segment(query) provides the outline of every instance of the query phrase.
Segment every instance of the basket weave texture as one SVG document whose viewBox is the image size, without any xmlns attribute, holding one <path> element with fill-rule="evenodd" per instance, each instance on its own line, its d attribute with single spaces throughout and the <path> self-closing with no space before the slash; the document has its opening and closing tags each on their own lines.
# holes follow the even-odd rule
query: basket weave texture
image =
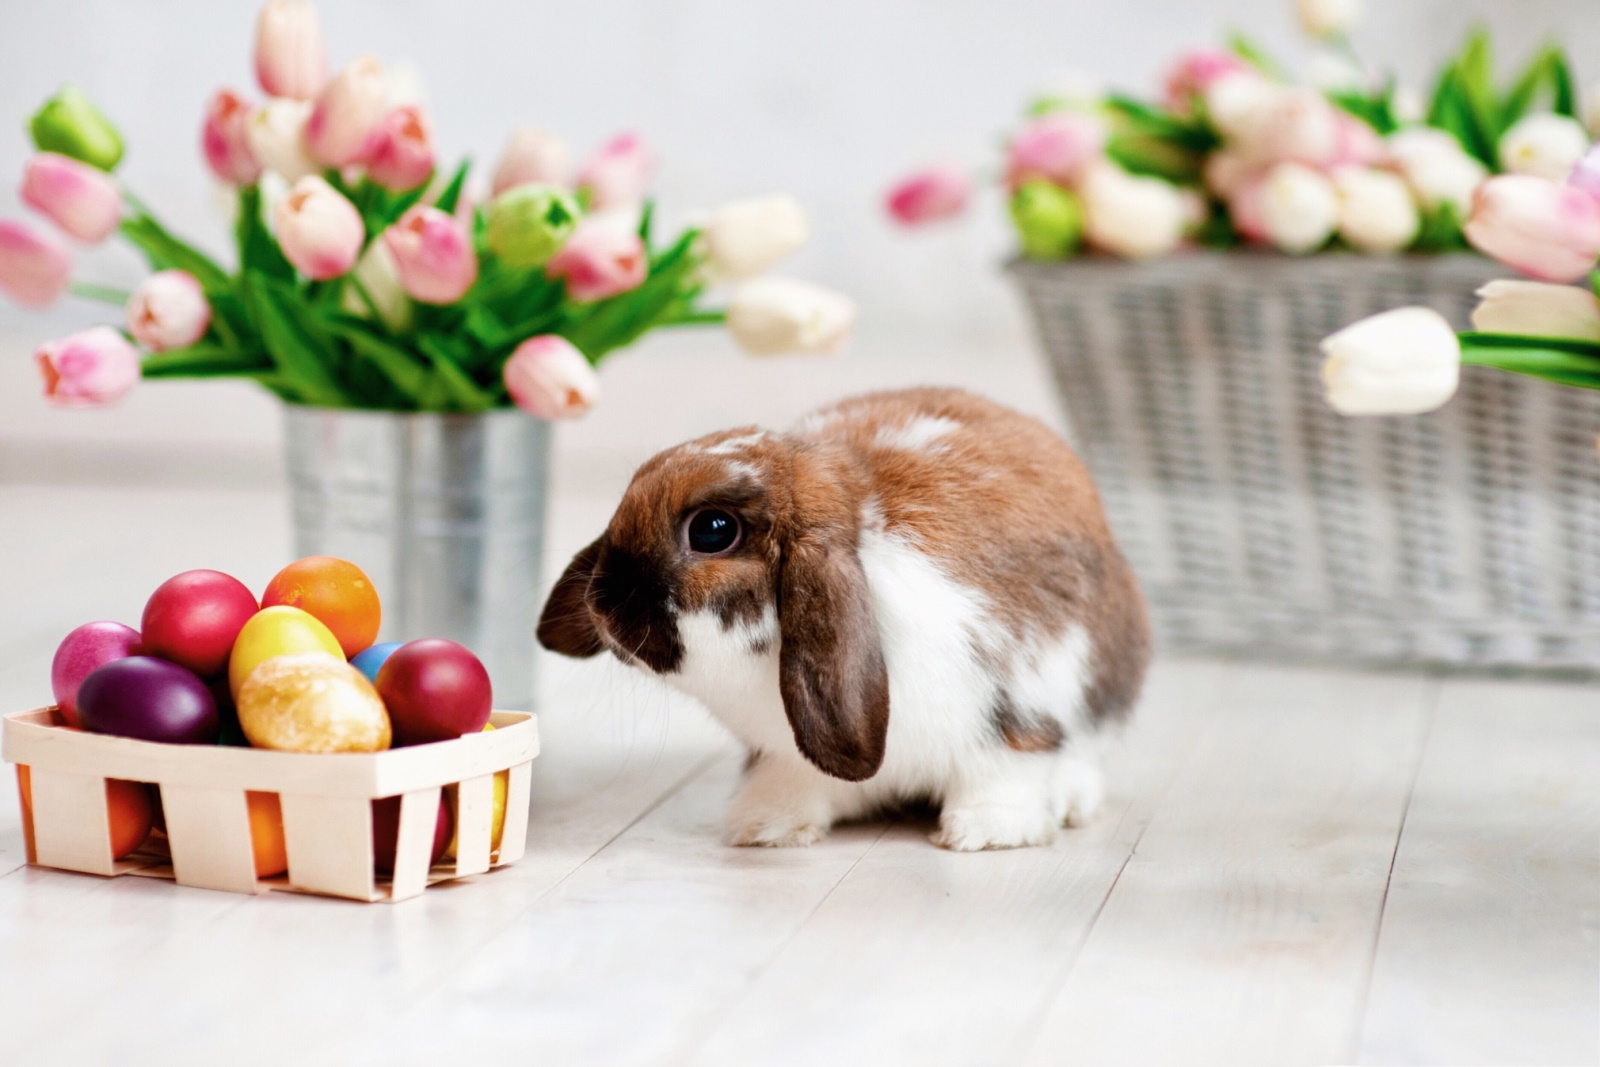
<svg viewBox="0 0 1600 1067">
<path fill-rule="evenodd" d="M 1327 408 L 1319 375 L 1321 338 L 1367 315 L 1404 305 L 1429 305 L 1463 328 L 1479 286 L 1507 271 L 1470 255 L 1382 258 L 1338 254 L 1295 260 L 1268 254 L 1206 252 L 1141 264 L 1092 260 L 1013 264 L 1071 421 L 1075 442 L 1096 479 L 1116 535 L 1142 581 L 1164 650 L 1226 651 L 1339 661 L 1456 664 L 1503 668 L 1600 670 L 1600 394 L 1466 367 L 1459 395 L 1441 411 L 1422 417 L 1348 419 Z"/>
</svg>

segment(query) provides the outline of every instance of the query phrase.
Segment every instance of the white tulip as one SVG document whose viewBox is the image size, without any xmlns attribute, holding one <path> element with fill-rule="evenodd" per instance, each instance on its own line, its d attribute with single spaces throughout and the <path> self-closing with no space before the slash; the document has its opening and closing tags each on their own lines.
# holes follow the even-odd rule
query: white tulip
<svg viewBox="0 0 1600 1067">
<path fill-rule="evenodd" d="M 1600 140 L 1600 81 L 1589 87 L 1584 97 L 1583 112 L 1585 125 L 1590 136 Z"/>
<path fill-rule="evenodd" d="M 1320 172 L 1298 163 L 1280 163 L 1267 173 L 1260 195 L 1260 222 L 1268 240 L 1281 251 L 1295 255 L 1310 253 L 1322 248 L 1334 232 L 1340 218 L 1340 203 L 1332 182 Z"/>
<path fill-rule="evenodd" d="M 1354 248 L 1368 252 L 1394 252 L 1407 248 L 1416 238 L 1422 222 L 1410 189 L 1402 179 L 1389 172 L 1357 167 L 1344 167 L 1335 172 L 1333 179 L 1340 203 L 1338 227 L 1339 235 Z"/>
<path fill-rule="evenodd" d="M 1277 100 L 1285 89 L 1253 70 L 1243 70 L 1226 74 L 1212 82 L 1202 91 L 1207 114 L 1213 126 L 1230 140 L 1246 137 L 1253 129 L 1263 111 Z"/>
<path fill-rule="evenodd" d="M 1322 376 L 1328 404 L 1343 415 L 1418 414 L 1434 410 L 1447 403 L 1459 386 L 1461 355 L 1459 339 L 1442 315 L 1428 308 L 1412 307 L 1386 312 L 1351 325 L 1324 340 Z"/>
<path fill-rule="evenodd" d="M 1389 137 L 1386 142 L 1391 158 L 1422 204 L 1431 210 L 1447 203 L 1454 208 L 1457 218 L 1464 221 L 1471 214 L 1473 194 L 1489 176 L 1489 169 L 1465 151 L 1453 136 L 1443 130 L 1419 127 L 1405 129 Z"/>
<path fill-rule="evenodd" d="M 305 130 L 314 106 L 313 102 L 282 98 L 274 99 L 251 113 L 247 125 L 246 139 L 252 153 L 267 171 L 277 174 L 291 184 L 306 176 L 321 173 L 321 166 L 310 156 L 305 137 Z"/>
<path fill-rule="evenodd" d="M 1427 110 L 1427 102 L 1421 92 L 1412 85 L 1396 84 L 1390 93 L 1389 102 L 1391 112 L 1396 121 L 1404 126 L 1419 124 L 1425 121 Z"/>
<path fill-rule="evenodd" d="M 804 246 L 808 238 L 806 217 L 799 204 L 788 195 L 773 195 L 739 200 L 725 205 L 714 212 L 702 231 L 710 266 L 718 278 L 739 280 L 756 275 Z"/>
<path fill-rule="evenodd" d="M 410 327 L 414 306 L 400 284 L 397 267 L 386 241 L 375 240 L 370 243 L 353 270 L 353 276 L 360 284 L 361 292 L 354 285 L 344 287 L 340 297 L 341 308 L 355 315 L 370 317 L 374 314 L 392 332 L 401 332 Z M 370 297 L 373 306 L 369 307 L 361 291 Z"/>
<path fill-rule="evenodd" d="M 1086 174 L 1079 191 L 1085 213 L 1085 236 L 1090 243 L 1101 250 L 1129 259 L 1154 258 L 1171 252 L 1182 240 L 1187 224 L 1188 206 L 1178 187 L 1158 178 L 1132 175 L 1111 163 L 1098 163 Z"/>
<path fill-rule="evenodd" d="M 1363 4 L 1361 0 L 1297 0 L 1297 8 L 1301 23 L 1306 32 L 1317 37 L 1341 36 L 1347 34 L 1361 18 Z"/>
<path fill-rule="evenodd" d="M 1539 113 L 1526 116 L 1513 125 L 1502 137 L 1498 146 L 1498 156 L 1502 169 L 1509 173 L 1532 175 L 1554 181 L 1563 181 L 1589 148 L 1589 137 L 1583 126 L 1574 119 L 1552 113 Z"/>
<path fill-rule="evenodd" d="M 726 325 L 733 338 L 748 354 L 761 356 L 800 352 L 830 354 L 840 352 L 848 342 L 856 315 L 855 303 L 842 295 L 816 285 L 788 278 L 762 277 L 743 282 L 734 291 L 727 310 Z"/>
<path fill-rule="evenodd" d="M 1483 332 L 1582 340 L 1600 343 L 1600 299 L 1587 287 L 1543 283 L 1523 280 L 1503 279 L 1490 282 L 1478 291 L 1480 303 L 1471 316 L 1474 329 Z"/>
</svg>

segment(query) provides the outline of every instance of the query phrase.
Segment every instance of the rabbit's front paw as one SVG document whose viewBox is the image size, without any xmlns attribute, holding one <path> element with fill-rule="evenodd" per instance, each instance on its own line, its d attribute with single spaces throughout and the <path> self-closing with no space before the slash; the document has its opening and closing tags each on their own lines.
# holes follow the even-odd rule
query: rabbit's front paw
<svg viewBox="0 0 1600 1067">
<path fill-rule="evenodd" d="M 962 806 L 946 806 L 940 817 L 939 830 L 930 838 L 937 846 L 955 851 L 975 851 L 1024 847 L 1048 844 L 1055 838 L 1056 825 L 1045 805 L 1003 805 L 982 803 Z"/>
</svg>

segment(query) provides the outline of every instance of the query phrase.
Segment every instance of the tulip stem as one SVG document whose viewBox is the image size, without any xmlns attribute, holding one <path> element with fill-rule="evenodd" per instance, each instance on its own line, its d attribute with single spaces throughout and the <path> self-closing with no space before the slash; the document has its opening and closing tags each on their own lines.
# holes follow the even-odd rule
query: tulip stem
<svg viewBox="0 0 1600 1067">
<path fill-rule="evenodd" d="M 664 327 L 707 325 L 717 325 L 726 322 L 726 313 L 721 310 L 700 310 L 685 312 L 675 317 L 659 321 L 656 325 Z"/>
<path fill-rule="evenodd" d="M 119 306 L 125 305 L 131 297 L 131 292 L 87 282 L 72 282 L 69 287 L 69 291 L 74 295 L 87 299 Z"/>
</svg>

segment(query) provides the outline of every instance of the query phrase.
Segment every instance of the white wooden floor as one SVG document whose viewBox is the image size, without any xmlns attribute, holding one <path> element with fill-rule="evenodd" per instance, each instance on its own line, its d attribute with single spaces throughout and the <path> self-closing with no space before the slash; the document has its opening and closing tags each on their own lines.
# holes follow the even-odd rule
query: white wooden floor
<svg viewBox="0 0 1600 1067">
<path fill-rule="evenodd" d="M 1597 1063 L 1600 1055 L 1600 686 L 1173 661 L 1159 662 L 1136 723 L 1111 761 L 1112 796 L 1100 820 L 1045 849 L 955 856 L 928 845 L 929 823 L 907 820 L 850 827 L 806 851 L 743 851 L 722 846 L 718 826 L 740 757 L 696 709 L 609 664 L 549 662 L 527 856 L 519 865 L 389 907 L 280 894 L 248 898 L 133 878 L 104 880 L 25 867 L 10 775 L 0 790 L 0 1064 L 127 1064 L 1008 1064 Z M 0 427 L 0 703 L 7 711 L 46 702 L 49 655 L 62 632 L 92 617 L 136 618 L 147 590 L 170 573 L 197 565 L 222 566 L 259 587 L 289 553 L 283 492 L 270 450 L 150 445 L 142 449 L 8 438 Z M 624 403 L 566 435 L 557 480 L 551 565 L 598 529 L 631 465 L 655 446 L 738 415 L 739 371 L 694 412 L 652 422 Z M 783 369 L 750 405 L 777 418 L 836 388 Z M 862 385 L 925 376 L 972 382 L 995 368 L 884 362 L 851 372 Z M 700 364 L 669 359 L 616 372 L 615 389 L 643 394 Z M 1010 389 L 1041 406 L 1043 393 L 1013 378 Z"/>
</svg>

